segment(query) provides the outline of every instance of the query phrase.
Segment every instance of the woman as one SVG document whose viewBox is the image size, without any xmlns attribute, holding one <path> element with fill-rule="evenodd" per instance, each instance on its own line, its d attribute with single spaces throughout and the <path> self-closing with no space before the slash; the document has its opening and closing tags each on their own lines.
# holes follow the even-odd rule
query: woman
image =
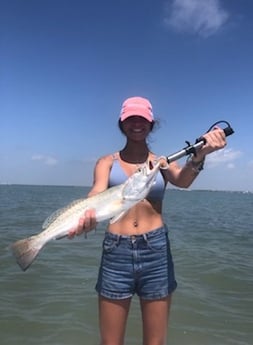
<svg viewBox="0 0 253 345">
<path fill-rule="evenodd" d="M 216 128 L 203 136 L 206 140 L 206 144 L 182 168 L 175 162 L 168 165 L 164 164 L 157 177 L 155 183 L 146 199 L 131 208 L 127 214 L 115 223 L 109 225 L 105 234 L 102 257 L 96 289 L 99 295 L 99 316 L 101 339 L 101 345 L 123 345 L 127 318 L 132 297 L 135 293 L 139 296 L 143 323 L 143 345 L 162 345 L 166 343 L 169 314 L 172 293 L 176 287 L 176 283 L 168 236 L 168 232 L 162 216 L 162 202 L 166 186 L 168 182 L 180 188 L 188 188 L 202 169 L 205 156 L 209 153 L 224 147 L 226 143 L 225 135 L 222 129 Z M 94 172 L 94 181 L 93 186 L 88 196 L 94 195 L 123 182 L 142 164 L 148 161 L 151 166 L 157 157 L 148 149 L 147 138 L 155 123 L 151 103 L 147 99 L 140 97 L 130 97 L 123 103 L 119 121 L 119 126 L 126 139 L 126 143 L 123 149 L 111 155 L 104 156 L 97 161 Z M 88 232 L 96 226 L 96 216 L 94 210 L 87 210 L 79 222 L 78 228 L 70 230 L 69 237 Z"/>
</svg>

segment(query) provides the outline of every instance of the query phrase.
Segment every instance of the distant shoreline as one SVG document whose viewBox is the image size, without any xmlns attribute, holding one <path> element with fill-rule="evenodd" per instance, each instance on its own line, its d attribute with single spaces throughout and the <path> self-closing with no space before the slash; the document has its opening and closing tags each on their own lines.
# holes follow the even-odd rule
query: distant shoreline
<svg viewBox="0 0 253 345">
<path fill-rule="evenodd" d="M 252 194 L 253 192 L 253 191 L 247 190 L 236 190 L 210 189 L 188 188 L 188 189 L 168 187 L 166 190 L 184 192 L 193 192 L 191 191 L 198 192 L 230 192 L 230 193 L 234 192 L 246 194 Z M 0 183 L 0 187 L 3 186 L 16 186 L 41 187 L 51 187 L 70 188 L 91 188 L 91 186 L 79 185 L 65 185 L 45 184 L 28 184 L 8 183 Z"/>
</svg>

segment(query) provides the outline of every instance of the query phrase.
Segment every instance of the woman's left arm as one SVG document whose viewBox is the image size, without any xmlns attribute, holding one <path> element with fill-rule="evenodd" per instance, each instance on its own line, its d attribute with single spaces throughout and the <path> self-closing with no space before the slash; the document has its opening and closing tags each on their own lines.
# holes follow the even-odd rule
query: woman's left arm
<svg viewBox="0 0 253 345">
<path fill-rule="evenodd" d="M 188 188 L 192 183 L 198 175 L 203 168 L 204 160 L 206 155 L 223 148 L 226 146 L 226 138 L 224 130 L 216 126 L 213 130 L 207 133 L 202 136 L 205 140 L 205 144 L 201 148 L 197 150 L 196 155 L 190 158 L 183 167 L 180 167 L 177 162 L 173 162 L 169 164 L 168 169 L 164 173 L 166 180 L 176 186 L 182 188 Z"/>
</svg>

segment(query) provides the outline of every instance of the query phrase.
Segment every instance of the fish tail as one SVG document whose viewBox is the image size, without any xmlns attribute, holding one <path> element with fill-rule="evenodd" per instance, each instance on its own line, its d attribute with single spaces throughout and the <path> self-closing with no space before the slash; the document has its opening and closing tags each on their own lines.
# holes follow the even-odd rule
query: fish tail
<svg viewBox="0 0 253 345">
<path fill-rule="evenodd" d="M 25 239 L 19 240 L 12 244 L 11 247 L 14 257 L 15 255 L 16 261 L 23 271 L 27 270 L 32 263 L 35 259 L 44 245 L 43 241 L 39 240 L 38 236 L 36 235 Z"/>
</svg>

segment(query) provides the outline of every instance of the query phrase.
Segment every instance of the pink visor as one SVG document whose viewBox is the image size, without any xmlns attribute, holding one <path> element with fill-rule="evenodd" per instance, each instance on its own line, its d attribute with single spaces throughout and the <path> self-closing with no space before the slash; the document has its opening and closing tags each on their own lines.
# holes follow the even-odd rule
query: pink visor
<svg viewBox="0 0 253 345">
<path fill-rule="evenodd" d="M 150 122 L 154 121 L 154 120 L 151 103 L 147 99 L 140 97 L 132 97 L 127 99 L 123 102 L 121 111 L 120 116 L 120 120 L 123 121 L 132 116 L 140 116 L 144 118 L 148 121 Z"/>
</svg>

